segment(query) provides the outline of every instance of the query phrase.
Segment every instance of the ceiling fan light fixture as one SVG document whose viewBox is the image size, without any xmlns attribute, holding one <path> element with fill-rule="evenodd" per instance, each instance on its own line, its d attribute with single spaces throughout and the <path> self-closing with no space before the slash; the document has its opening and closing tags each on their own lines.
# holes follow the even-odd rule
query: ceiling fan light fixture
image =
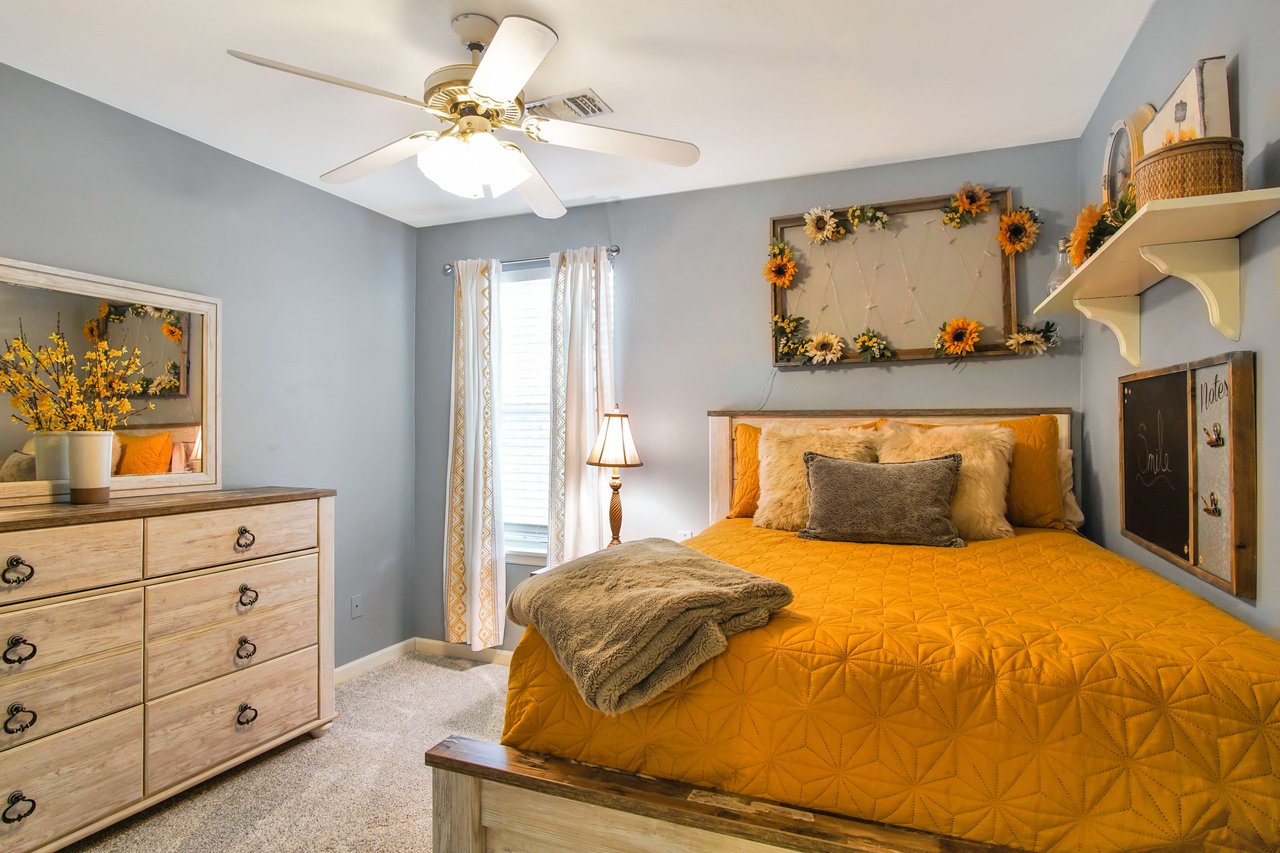
<svg viewBox="0 0 1280 853">
<path fill-rule="evenodd" d="M 513 144 L 499 142 L 491 131 L 482 131 L 461 135 L 444 136 L 417 155 L 418 167 L 426 177 L 448 192 L 464 198 L 477 199 L 484 198 L 486 185 L 492 198 L 496 198 L 515 188 L 530 176 L 525 159 Z"/>
</svg>

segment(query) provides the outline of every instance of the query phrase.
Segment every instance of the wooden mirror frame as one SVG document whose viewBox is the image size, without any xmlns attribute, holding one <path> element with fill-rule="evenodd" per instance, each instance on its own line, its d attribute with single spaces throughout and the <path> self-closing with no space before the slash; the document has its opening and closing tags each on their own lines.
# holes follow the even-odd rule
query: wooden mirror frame
<svg viewBox="0 0 1280 853">
<path fill-rule="evenodd" d="M 120 302 L 140 303 L 187 312 L 204 318 L 201 347 L 189 356 L 201 359 L 203 385 L 200 406 L 202 471 L 189 473 L 111 477 L 112 498 L 220 489 L 221 484 L 220 379 L 221 299 L 204 296 L 0 257 L 0 282 Z M 68 484 L 64 481 L 29 481 L 17 483 L 0 483 L 0 506 L 9 506 L 61 502 L 68 500 Z"/>
</svg>

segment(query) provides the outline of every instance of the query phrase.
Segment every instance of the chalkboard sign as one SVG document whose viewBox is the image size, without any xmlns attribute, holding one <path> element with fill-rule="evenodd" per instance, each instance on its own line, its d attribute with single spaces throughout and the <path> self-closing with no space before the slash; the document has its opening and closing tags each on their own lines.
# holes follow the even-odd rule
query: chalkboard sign
<svg viewBox="0 0 1280 853">
<path fill-rule="evenodd" d="M 1124 529 L 1143 544 L 1183 560 L 1189 560 L 1191 552 L 1191 499 L 1192 495 L 1188 401 L 1190 396 L 1187 371 L 1180 369 L 1175 372 L 1145 375 L 1122 384 L 1122 479 L 1124 494 Z"/>
<path fill-rule="evenodd" d="M 1243 598 L 1255 596 L 1257 542 L 1255 360 L 1252 352 L 1237 352 L 1120 378 L 1121 432 L 1121 483 L 1124 536 L 1211 584 Z"/>
</svg>

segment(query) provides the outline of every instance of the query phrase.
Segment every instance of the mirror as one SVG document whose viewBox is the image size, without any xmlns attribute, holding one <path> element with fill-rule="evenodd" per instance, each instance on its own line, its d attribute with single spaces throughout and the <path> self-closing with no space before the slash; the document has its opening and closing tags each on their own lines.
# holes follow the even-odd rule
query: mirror
<svg viewBox="0 0 1280 853">
<path fill-rule="evenodd" d="M 0 356 L 7 358 L 0 368 L 11 376 L 24 351 L 37 354 L 45 369 L 36 369 L 40 389 L 63 388 L 50 371 L 69 370 L 83 381 L 89 354 L 100 347 L 117 354 L 123 382 L 118 404 L 100 427 L 112 430 L 111 496 L 218 488 L 217 354 L 218 300 L 0 258 Z M 33 391 L 34 385 L 5 380 L 0 372 L 0 505 L 61 500 L 67 495 L 66 440 L 68 395 Z"/>
</svg>

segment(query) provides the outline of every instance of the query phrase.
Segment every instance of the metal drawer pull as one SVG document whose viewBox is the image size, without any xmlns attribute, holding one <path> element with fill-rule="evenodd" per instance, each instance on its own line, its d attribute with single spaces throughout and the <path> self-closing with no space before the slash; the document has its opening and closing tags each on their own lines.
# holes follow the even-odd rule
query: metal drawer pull
<svg viewBox="0 0 1280 853">
<path fill-rule="evenodd" d="M 16 823 L 31 815 L 36 809 L 36 800 L 25 797 L 20 790 L 15 790 L 7 798 L 8 805 L 0 815 L 0 819 L 6 824 Z"/>
<path fill-rule="evenodd" d="M 4 569 L 0 571 L 0 579 L 4 584 L 18 586 L 32 579 L 35 574 L 35 568 L 18 555 L 12 555 L 7 559 Z"/>
<path fill-rule="evenodd" d="M 240 636 L 238 643 L 238 647 L 236 651 L 236 658 L 243 660 L 247 660 L 253 657 L 256 653 L 257 649 L 255 644 L 249 640 L 248 636 Z"/>
<path fill-rule="evenodd" d="M 10 734 L 19 734 L 33 727 L 38 719 L 38 715 L 35 711 L 28 709 L 21 703 L 15 701 L 7 709 L 8 716 L 3 725 L 4 732 Z"/>
<path fill-rule="evenodd" d="M 239 605 L 246 607 L 250 607 L 258 601 L 260 594 L 246 583 L 242 583 L 239 588 Z"/>
<path fill-rule="evenodd" d="M 37 646 L 17 634 L 9 638 L 6 648 L 0 657 L 7 664 L 14 665 L 23 663 L 32 659 L 37 654 Z M 29 648 L 29 652 L 24 652 L 23 647 Z"/>
<path fill-rule="evenodd" d="M 256 537 L 247 526 L 240 526 L 238 530 L 238 535 L 236 541 L 236 548 L 241 551 L 245 551 L 251 548 L 256 541 Z"/>
<path fill-rule="evenodd" d="M 240 703 L 236 720 L 237 725 L 246 726 L 255 721 L 259 712 L 248 703 Z"/>
</svg>

